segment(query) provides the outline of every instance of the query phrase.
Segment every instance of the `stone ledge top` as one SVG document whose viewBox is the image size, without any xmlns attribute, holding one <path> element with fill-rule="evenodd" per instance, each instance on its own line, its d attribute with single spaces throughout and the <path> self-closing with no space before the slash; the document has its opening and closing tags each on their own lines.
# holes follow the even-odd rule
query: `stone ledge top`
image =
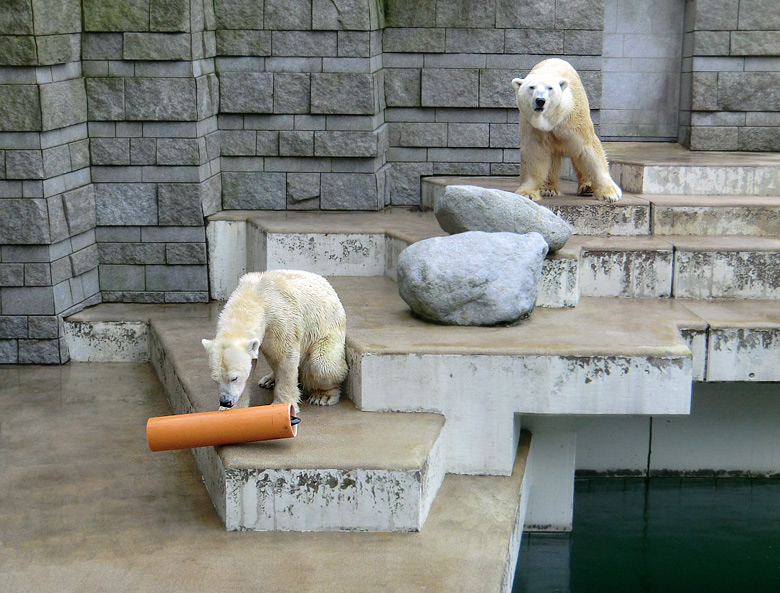
<svg viewBox="0 0 780 593">
<path fill-rule="evenodd" d="M 780 167 L 780 153 L 728 152 L 692 151 L 676 143 L 630 142 L 605 142 L 603 144 L 609 163 L 618 163 L 648 166 L 695 167 L 743 167 L 747 166 L 762 167 Z"/>
<path fill-rule="evenodd" d="M 384 234 L 404 240 L 409 243 L 436 236 L 447 236 L 446 232 L 441 229 L 432 212 L 421 212 L 412 208 L 394 207 L 379 211 L 361 212 L 331 211 L 294 212 L 280 211 L 227 211 L 209 217 L 209 221 L 245 221 L 269 233 L 288 234 Z"/>
<path fill-rule="evenodd" d="M 581 298 L 577 307 L 566 309 L 548 309 L 537 307 L 527 319 L 512 327 L 465 327 L 436 325 L 416 319 L 398 294 L 395 282 L 385 277 L 335 277 L 331 282 L 341 298 L 347 312 L 347 339 L 350 346 L 363 352 L 386 355 L 405 354 L 520 356 L 593 357 L 660 357 L 683 358 L 692 355 L 679 332 L 679 328 L 706 330 L 707 322 L 672 299 Z"/>
<path fill-rule="evenodd" d="M 677 299 L 678 303 L 695 314 L 706 320 L 709 326 L 714 329 L 780 329 L 780 308 L 777 301 L 769 300 L 740 300 L 724 299 L 708 300 L 686 299 Z"/>
<path fill-rule="evenodd" d="M 229 469 L 323 469 L 342 470 L 351 469 L 413 471 L 422 469 L 443 428 L 445 418 L 436 414 L 360 413 L 349 400 L 342 400 L 338 405 L 319 407 L 301 403 L 302 423 L 297 437 L 293 439 L 225 446 L 218 449 L 223 465 Z M 203 337 L 213 337 L 216 320 L 209 317 L 181 319 L 170 316 L 152 318 L 151 325 L 178 377 L 187 392 L 194 411 L 210 411 L 218 408 L 218 388 L 209 376 L 207 355 L 200 342 Z M 264 359 L 259 359 L 248 387 L 239 405 L 259 405 L 271 402 L 272 390 L 257 387 L 257 379 L 270 371 Z M 355 449 L 356 441 L 362 445 Z"/>
</svg>

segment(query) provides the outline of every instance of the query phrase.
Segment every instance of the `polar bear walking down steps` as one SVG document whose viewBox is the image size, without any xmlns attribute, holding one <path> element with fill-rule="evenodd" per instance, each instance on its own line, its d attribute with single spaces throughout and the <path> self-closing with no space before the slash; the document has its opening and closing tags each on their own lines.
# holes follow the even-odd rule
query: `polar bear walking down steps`
<svg viewBox="0 0 780 593">
<path fill-rule="evenodd" d="M 521 164 L 520 185 L 515 192 L 538 202 L 542 196 L 555 196 L 560 194 L 558 183 L 562 156 L 570 157 L 578 178 L 578 195 L 586 195 L 592 193 L 597 199 L 610 202 L 618 201 L 623 194 L 610 175 L 607 161 L 600 141 L 596 135 L 590 115 L 588 100 L 579 76 L 574 68 L 565 60 L 554 58 L 538 62 L 526 77 L 513 79 L 519 113 Z"/>
<path fill-rule="evenodd" d="M 325 278 L 308 271 L 275 270 L 261 273 L 248 273 L 241 278 L 237 287 L 228 300 L 218 319 L 215 340 L 202 339 L 202 344 L 208 353 L 212 379 L 219 384 L 220 405 L 229 408 L 238 403 L 252 370 L 252 362 L 262 350 L 272 372 L 258 382 L 263 387 L 274 387 L 274 403 L 293 403 L 297 413 L 300 396 L 299 382 L 309 397 L 309 403 L 316 405 L 333 405 L 339 401 L 341 384 L 347 375 L 345 355 L 345 312 L 337 294 Z"/>
</svg>

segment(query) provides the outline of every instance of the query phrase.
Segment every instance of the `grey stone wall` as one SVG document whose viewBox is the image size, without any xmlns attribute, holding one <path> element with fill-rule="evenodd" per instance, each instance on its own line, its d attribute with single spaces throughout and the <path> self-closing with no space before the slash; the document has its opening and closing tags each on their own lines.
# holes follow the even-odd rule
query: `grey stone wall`
<svg viewBox="0 0 780 593">
<path fill-rule="evenodd" d="M 383 14 L 376 0 L 307 0 L 283 1 L 214 0 L 217 17 L 217 52 L 216 67 L 220 80 L 220 104 L 219 127 L 221 135 L 222 207 L 226 209 L 361 209 L 376 210 L 386 204 L 388 127 L 385 123 L 384 73 L 382 66 L 382 36 Z"/>
<path fill-rule="evenodd" d="M 80 53 L 81 16 L 78 0 L 60 0 L 47 3 L 19 0 L 4 4 L 0 12 L 0 214 L 0 363 L 61 363 L 69 359 L 62 335 L 61 316 L 100 299 L 98 279 L 98 253 L 95 234 L 95 199 L 90 177 L 86 97 Z"/>
<path fill-rule="evenodd" d="M 223 209 L 355 210 L 419 204 L 422 175 L 506 175 L 519 173 L 517 113 L 509 81 L 545 58 L 557 55 L 570 61 L 582 75 L 597 127 L 603 114 L 602 83 L 605 20 L 613 0 L 185 0 L 7 0 L 0 15 L 0 363 L 58 363 L 67 361 L 60 320 L 69 313 L 99 301 L 168 303 L 208 300 L 204 217 Z M 680 140 L 695 149 L 779 150 L 780 26 L 774 0 L 687 0 L 681 84 Z"/>
<path fill-rule="evenodd" d="M 680 83 L 681 53 L 683 36 L 684 2 L 680 0 L 605 0 L 605 24 L 604 28 L 602 109 L 600 115 L 601 139 L 619 141 L 655 140 L 672 141 L 677 139 Z"/>
<path fill-rule="evenodd" d="M 686 6 L 682 69 L 680 127 L 679 142 L 695 150 L 780 151 L 780 24 L 780 11 L 776 0 L 686 0 Z"/>
<path fill-rule="evenodd" d="M 220 138 L 217 119 L 220 82 L 215 69 L 217 15 L 211 1 L 193 0 L 136 2 L 131 0 L 85 0 L 81 51 L 85 82 L 90 150 L 91 178 L 94 186 L 96 235 L 100 267 L 100 290 L 104 302 L 178 303 L 208 301 L 208 294 L 204 217 L 221 209 Z"/>
</svg>

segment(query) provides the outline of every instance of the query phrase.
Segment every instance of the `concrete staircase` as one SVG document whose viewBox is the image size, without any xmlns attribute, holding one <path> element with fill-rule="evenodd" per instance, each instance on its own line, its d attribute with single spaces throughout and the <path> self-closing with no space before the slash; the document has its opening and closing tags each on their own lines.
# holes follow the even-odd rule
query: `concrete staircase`
<svg viewBox="0 0 780 593">
<path fill-rule="evenodd" d="M 564 248 L 546 259 L 538 306 L 529 319 L 512 328 L 437 327 L 412 318 L 394 283 L 397 255 L 412 242 L 443 234 L 431 212 L 392 208 L 381 212 L 224 212 L 210 217 L 208 227 L 211 297 L 224 301 L 244 272 L 282 268 L 305 269 L 329 276 L 347 310 L 349 375 L 344 390 L 349 399 L 332 408 L 303 407 L 299 437 L 286 441 L 193 450 L 216 508 L 228 529 L 315 531 L 437 531 L 439 553 L 456 532 L 430 526 L 439 492 L 457 490 L 458 474 L 470 474 L 487 499 L 511 479 L 520 500 L 495 506 L 492 511 L 508 527 L 486 536 L 506 560 L 503 573 L 485 581 L 509 590 L 521 527 L 564 531 L 571 527 L 576 432 L 590 417 L 688 415 L 693 381 L 780 381 L 780 159 L 779 155 L 693 154 L 671 145 L 606 145 L 616 179 L 624 185 L 624 199 L 612 205 L 568 194 L 542 202 L 573 224 L 576 233 Z M 73 360 L 152 360 L 176 413 L 217 408 L 217 393 L 208 375 L 200 338 L 213 335 L 218 304 L 162 306 L 100 305 L 67 319 L 66 330 Z M 448 184 L 465 183 L 512 190 L 517 184 L 516 178 L 446 178 L 423 179 L 422 204 L 430 209 Z M 268 402 L 269 392 L 256 387 L 243 404 Z"/>
</svg>

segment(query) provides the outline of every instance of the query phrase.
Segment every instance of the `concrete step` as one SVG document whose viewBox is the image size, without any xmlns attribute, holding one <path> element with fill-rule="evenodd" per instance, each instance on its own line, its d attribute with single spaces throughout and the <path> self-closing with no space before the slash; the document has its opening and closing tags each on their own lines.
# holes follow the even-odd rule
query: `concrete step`
<svg viewBox="0 0 780 593">
<path fill-rule="evenodd" d="M 603 236 L 574 235 L 561 250 L 549 255 L 544 265 L 537 306 L 555 308 L 576 306 L 580 296 L 639 298 L 650 297 L 780 299 L 780 236 L 683 236 L 667 235 Z M 415 212 L 399 207 L 379 212 L 328 213 L 256 212 L 234 211 L 210 216 L 208 226 L 211 294 L 213 298 L 227 299 L 243 273 L 268 269 L 302 269 L 329 276 L 387 276 L 394 279 L 398 254 L 412 242 L 444 234 L 431 212 Z"/>
<path fill-rule="evenodd" d="M 780 153 L 720 152 L 699 152 L 691 151 L 675 143 L 616 142 L 604 144 L 612 177 L 625 192 L 641 194 L 726 195 L 780 196 Z"/>
<path fill-rule="evenodd" d="M 273 445 L 296 452 L 305 434 L 317 440 L 316 464 L 290 463 L 295 457 L 264 455 L 275 450 L 262 446 L 196 449 L 195 453 L 218 509 L 232 529 L 260 525 L 259 486 L 253 487 L 267 469 L 286 470 L 285 484 L 294 483 L 317 465 L 323 480 L 341 484 L 341 475 L 332 471 L 367 466 L 366 454 L 384 450 L 390 442 L 393 454 L 402 457 L 399 443 L 423 440 L 414 462 L 402 466 L 405 502 L 391 521 L 378 510 L 374 492 L 364 501 L 386 530 L 421 516 L 439 478 L 423 479 L 424 472 L 503 475 L 511 473 L 521 428 L 533 431 L 536 457 L 542 460 L 528 476 L 535 490 L 544 494 L 532 499 L 528 525 L 565 530 L 571 526 L 570 486 L 574 471 L 574 436 L 579 424 L 600 416 L 687 415 L 692 381 L 780 381 L 780 312 L 774 301 L 584 298 L 575 309 L 536 309 L 528 319 L 512 328 L 440 327 L 413 318 L 388 277 L 337 277 L 330 279 L 345 305 L 348 320 L 347 341 L 350 370 L 344 392 L 364 412 L 424 412 L 424 427 L 412 430 L 418 414 L 359 414 L 346 402 L 335 408 L 304 408 L 300 437 Z M 66 335 L 73 360 L 121 360 L 125 354 L 154 360 L 176 411 L 214 408 L 217 394 L 207 374 L 199 338 L 212 333 L 219 305 L 132 305 L 106 304 L 87 309 L 65 321 Z M 339 425 L 350 426 L 392 423 L 377 441 L 352 439 L 344 445 L 342 461 L 329 447 L 321 454 L 322 443 L 343 444 Z M 128 341 L 126 349 L 111 348 L 118 341 Z M 323 512 L 338 516 L 338 504 Z M 136 324 L 137 331 L 127 332 L 129 322 Z M 332 518 L 319 520 L 332 529 Z M 399 470 L 398 462 L 383 469 Z M 328 506 L 329 500 L 317 500 L 316 504 Z M 420 474 L 420 484 L 408 477 Z M 261 402 L 259 389 L 252 403 Z"/>
<path fill-rule="evenodd" d="M 647 199 L 626 192 L 620 201 L 610 204 L 588 197 L 576 196 L 576 182 L 562 181 L 561 188 L 563 195 L 555 197 L 543 198 L 540 203 L 571 224 L 576 235 L 646 235 L 651 234 L 650 204 Z M 432 210 L 448 185 L 471 185 L 514 192 L 519 185 L 518 176 L 436 176 L 423 178 L 421 182 L 421 203 L 423 208 Z"/>
<path fill-rule="evenodd" d="M 248 271 L 262 271 L 268 269 L 301 269 L 329 276 L 387 276 L 395 279 L 398 254 L 411 243 L 428 238 L 448 235 L 440 227 L 432 212 L 422 212 L 401 208 L 390 208 L 380 212 L 329 213 L 325 212 L 264 212 L 236 211 L 219 213 L 209 218 L 207 230 L 210 267 L 209 278 L 212 299 L 226 300 L 237 285 L 239 277 Z M 546 258 L 537 304 L 546 307 L 562 307 L 575 306 L 578 298 L 578 249 L 565 249 Z"/>
<path fill-rule="evenodd" d="M 647 196 L 651 206 L 652 235 L 716 235 L 769 236 L 780 236 L 780 196 L 660 196 Z"/>
<path fill-rule="evenodd" d="M 350 397 L 360 409 L 376 411 L 425 411 L 441 413 L 446 417 L 447 472 L 506 475 L 511 470 L 516 440 L 525 416 L 560 416 L 688 414 L 692 380 L 705 369 L 707 323 L 674 300 L 583 299 L 575 309 L 535 309 L 530 318 L 513 327 L 496 328 L 437 326 L 414 319 L 389 278 L 332 278 L 332 283 L 344 302 L 348 317 L 348 353 L 350 368 L 347 384 Z"/>
<path fill-rule="evenodd" d="M 283 531 L 417 531 L 422 527 L 444 476 L 443 416 L 434 414 L 383 414 L 358 412 L 347 399 L 332 407 L 302 406 L 299 437 L 278 441 L 196 449 L 192 450 L 217 510 L 228 530 Z M 215 410 L 218 406 L 217 388 L 209 377 L 207 356 L 200 343 L 201 337 L 213 336 L 218 306 L 192 305 L 181 317 L 170 307 L 129 308 L 122 305 L 101 305 L 70 318 L 68 323 L 75 360 L 95 360 L 99 356 L 85 356 L 91 351 L 105 353 L 100 342 L 113 343 L 126 337 L 128 322 L 138 329 L 129 337 L 133 345 L 124 350 L 138 360 L 146 346 L 146 355 L 158 373 L 174 413 Z M 254 384 L 242 399 L 241 405 L 270 403 L 273 393 Z M 255 370 L 255 380 L 269 371 L 263 359 Z M 110 321 L 122 310 L 125 319 L 118 323 Z M 142 339 L 141 325 L 149 326 Z"/>
<path fill-rule="evenodd" d="M 580 291 L 581 296 L 625 297 L 629 298 L 662 297 L 708 299 L 719 298 L 754 299 L 780 299 L 780 237 L 706 236 L 673 236 L 572 238 L 565 248 L 573 250 L 579 245 Z"/>
<path fill-rule="evenodd" d="M 605 203 L 586 196 L 576 196 L 576 183 L 563 181 L 561 185 L 563 196 L 543 198 L 540 203 L 569 222 L 577 235 L 622 236 L 649 235 L 717 235 L 780 236 L 780 195 L 768 196 L 734 195 L 641 195 L 625 191 L 622 199 L 615 203 Z M 517 187 L 519 178 L 506 176 L 487 177 L 438 176 L 423 178 L 421 188 L 422 206 L 431 210 L 448 185 L 473 185 L 513 192 Z"/>
</svg>

